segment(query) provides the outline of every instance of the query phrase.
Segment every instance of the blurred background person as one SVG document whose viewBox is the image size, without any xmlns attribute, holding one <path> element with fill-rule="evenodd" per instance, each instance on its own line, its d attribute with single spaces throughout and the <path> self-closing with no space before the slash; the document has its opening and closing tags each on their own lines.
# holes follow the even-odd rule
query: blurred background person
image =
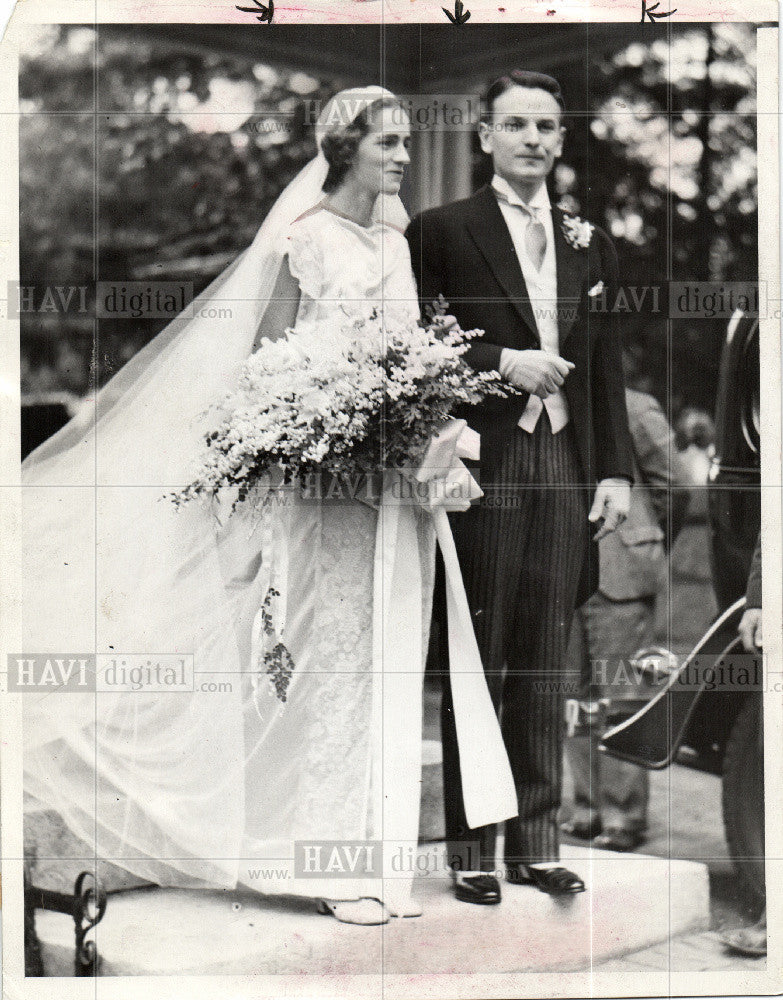
<svg viewBox="0 0 783 1000">
<path fill-rule="evenodd" d="M 600 576 L 599 589 L 575 614 L 568 654 L 568 673 L 579 680 L 580 699 L 568 702 L 569 732 L 564 751 L 574 780 L 574 802 L 570 818 L 560 825 L 564 832 L 579 839 L 592 840 L 596 847 L 629 852 L 641 843 L 647 826 L 649 772 L 632 764 L 598 753 L 598 740 L 607 723 L 614 725 L 633 714 L 650 697 L 628 661 L 635 650 L 652 644 L 655 635 L 656 601 L 667 582 L 667 552 L 683 523 L 688 506 L 690 478 L 674 443 L 674 434 L 657 400 L 648 393 L 628 388 L 626 398 L 636 468 L 630 513 L 626 522 L 599 543 Z M 632 357 L 626 352 L 624 362 L 628 384 L 637 384 Z"/>
<path fill-rule="evenodd" d="M 707 488 L 710 468 L 715 451 L 715 424 L 709 413 L 699 407 L 687 406 L 680 413 L 675 424 L 675 443 L 681 458 L 681 464 L 685 471 L 692 488 L 690 492 L 689 517 L 702 521 L 707 519 Z"/>
<path fill-rule="evenodd" d="M 761 537 L 759 533 L 753 556 L 746 593 L 746 608 L 738 628 L 745 650 L 750 653 L 757 653 L 763 647 L 762 624 L 762 581 L 761 558 Z M 752 956 L 765 956 L 767 952 L 767 927 L 765 907 L 759 920 L 749 927 L 730 930 L 721 935 L 721 939 L 726 946 L 735 951 Z"/>
</svg>

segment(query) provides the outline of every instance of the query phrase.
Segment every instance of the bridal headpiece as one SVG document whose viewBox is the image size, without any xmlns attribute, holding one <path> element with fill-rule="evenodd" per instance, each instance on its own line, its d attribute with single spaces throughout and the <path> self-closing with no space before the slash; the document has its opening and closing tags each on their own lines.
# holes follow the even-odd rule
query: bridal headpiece
<svg viewBox="0 0 783 1000">
<path fill-rule="evenodd" d="M 377 102 L 383 100 L 396 101 L 396 96 L 383 86 L 373 86 L 343 90 L 331 98 L 324 107 L 318 119 L 315 130 L 318 153 L 315 162 L 320 162 L 320 168 L 323 173 L 322 185 L 328 172 L 328 164 L 322 150 L 323 139 L 328 135 L 338 135 L 346 132 L 360 114 Z M 410 219 L 400 198 L 396 195 L 380 195 L 377 201 L 374 212 L 374 218 L 403 231 L 407 228 Z"/>
</svg>

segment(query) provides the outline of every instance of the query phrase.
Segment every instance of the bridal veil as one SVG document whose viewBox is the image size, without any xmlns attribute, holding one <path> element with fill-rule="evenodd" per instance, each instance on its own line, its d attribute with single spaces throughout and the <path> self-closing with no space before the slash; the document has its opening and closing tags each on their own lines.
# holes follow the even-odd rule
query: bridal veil
<svg viewBox="0 0 783 1000">
<path fill-rule="evenodd" d="M 57 811 L 70 829 L 101 857 L 113 857 L 135 875 L 162 884 L 235 885 L 246 815 L 244 776 L 248 755 L 255 755 L 274 719 L 262 720 L 260 737 L 250 746 L 242 738 L 242 716 L 254 710 L 252 687 L 235 681 L 247 673 L 249 628 L 236 629 L 236 615 L 257 580 L 264 527 L 250 510 L 219 525 L 212 513 L 193 503 L 178 510 L 166 495 L 191 481 L 210 420 L 207 408 L 231 388 L 239 368 L 250 352 L 275 286 L 284 251 L 282 236 L 294 221 L 320 201 L 328 166 L 319 146 L 325 133 L 345 128 L 365 107 L 392 94 L 379 86 L 341 92 L 326 105 L 316 128 L 319 152 L 281 194 L 248 249 L 95 396 L 94 403 L 30 455 L 23 465 L 22 513 L 23 532 L 19 598 L 23 654 L 99 655 L 104 665 L 131 654 L 136 662 L 162 655 L 192 657 L 197 674 L 226 689 L 212 694 L 100 690 L 96 693 L 25 693 L 23 704 L 25 789 L 39 804 Z M 375 210 L 387 220 L 405 225 L 400 200 L 380 198 Z M 216 306 L 230 309 L 230 321 L 213 319 Z"/>
</svg>

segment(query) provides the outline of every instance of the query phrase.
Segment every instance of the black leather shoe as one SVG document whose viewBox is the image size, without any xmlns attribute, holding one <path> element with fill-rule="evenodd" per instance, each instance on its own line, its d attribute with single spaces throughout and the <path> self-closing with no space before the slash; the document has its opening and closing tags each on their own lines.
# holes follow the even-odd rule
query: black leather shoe
<svg viewBox="0 0 783 1000">
<path fill-rule="evenodd" d="M 620 828 L 607 828 L 604 832 L 594 838 L 592 842 L 592 846 L 599 849 L 621 852 L 631 852 L 643 842 L 643 836 L 637 831 Z"/>
<path fill-rule="evenodd" d="M 571 819 L 560 824 L 560 828 L 562 832 L 571 837 L 581 840 L 588 841 L 592 840 L 602 832 L 602 825 L 600 817 L 590 821 L 575 820 Z"/>
<path fill-rule="evenodd" d="M 486 874 L 466 875 L 453 872 L 452 877 L 456 898 L 461 901 L 482 905 L 494 905 L 500 903 L 501 899 L 500 885 L 494 876 Z"/>
<path fill-rule="evenodd" d="M 539 890 L 551 895 L 563 895 L 579 893 L 585 891 L 585 884 L 578 876 L 562 867 L 546 868 L 545 869 L 520 865 L 508 865 L 507 870 L 507 880 L 513 884 L 529 884 L 537 886 Z"/>
</svg>

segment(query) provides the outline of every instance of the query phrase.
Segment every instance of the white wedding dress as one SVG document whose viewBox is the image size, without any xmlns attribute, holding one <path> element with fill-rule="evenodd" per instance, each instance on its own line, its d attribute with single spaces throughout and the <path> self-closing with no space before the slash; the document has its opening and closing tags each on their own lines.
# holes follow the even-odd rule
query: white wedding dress
<svg viewBox="0 0 783 1000">
<path fill-rule="evenodd" d="M 420 787 L 422 679 L 430 613 L 435 537 L 444 553 L 451 680 L 466 815 L 472 828 L 515 816 L 517 804 L 511 771 L 482 668 L 446 511 L 463 509 L 480 491 L 459 459 L 478 455 L 463 422 L 453 421 L 432 438 L 423 463 L 411 474 L 440 487 L 426 497 L 428 511 L 394 497 L 398 472 L 386 472 L 378 509 L 357 500 L 306 502 L 298 494 L 273 490 L 264 506 L 241 505 L 237 514 L 221 521 L 195 502 L 177 510 L 169 496 L 193 481 L 215 416 L 208 408 L 232 389 L 258 335 L 280 336 L 264 326 L 284 256 L 302 291 L 293 336 L 338 333 L 356 315 L 379 309 L 387 326 L 418 317 L 417 297 L 406 241 L 397 227 L 408 219 L 398 197 L 379 196 L 371 224 L 366 229 L 322 206 L 329 167 L 321 148 L 325 135 L 342 133 L 363 109 L 392 94 L 375 86 L 342 91 L 327 103 L 316 126 L 317 153 L 278 197 L 251 244 L 198 298 L 116 374 L 75 418 L 24 460 L 20 489 L 9 498 L 18 529 L 3 566 L 10 596 L 2 624 L 23 657 L 94 657 L 96 689 L 40 686 L 11 701 L 10 712 L 21 711 L 25 800 L 31 810 L 54 810 L 82 846 L 68 858 L 100 873 L 108 861 L 144 880 L 166 886 L 236 888 L 342 899 L 381 897 L 395 913 L 409 912 L 418 824 Z M 110 676 L 116 666 L 159 663 L 163 654 L 193 671 L 182 689 L 146 683 L 117 686 Z M 326 873 L 294 863 L 326 840 L 348 847 Z"/>
<path fill-rule="evenodd" d="M 375 895 L 404 906 L 413 880 L 396 866 L 393 885 L 372 877 L 295 878 L 296 843 L 385 841 L 399 851 L 414 847 L 418 833 L 422 681 L 433 584 L 435 536 L 428 514 L 415 513 L 422 586 L 409 611 L 422 654 L 394 685 L 379 672 L 373 650 L 374 580 L 379 511 L 361 501 L 303 501 L 290 491 L 274 496 L 263 508 L 241 510 L 218 531 L 210 514 L 191 504 L 179 512 L 167 508 L 161 484 L 145 484 L 143 455 L 102 455 L 100 434 L 96 445 L 98 485 L 29 482 L 24 491 L 31 567 L 24 596 L 25 650 L 132 654 L 193 653 L 197 686 L 194 692 L 106 692 L 25 698 L 25 790 L 39 806 L 55 809 L 86 846 L 87 859 L 104 859 L 158 885 L 248 887 L 263 893 L 289 893 L 344 899 Z M 284 236 L 289 265 L 302 293 L 293 335 L 342 327 L 353 314 L 377 307 L 393 318 L 416 319 L 418 304 L 406 240 L 396 228 L 376 222 L 365 228 L 321 206 L 295 223 Z M 288 674 L 263 665 L 264 643 L 283 643 L 293 665 Z M 158 526 L 149 537 L 135 529 L 149 518 Z M 181 442 L 186 451 L 198 437 Z"/>
<path fill-rule="evenodd" d="M 373 671 L 373 596 L 378 510 L 360 501 L 324 499 L 302 502 L 289 492 L 286 512 L 269 506 L 267 519 L 284 519 L 288 548 L 284 642 L 295 664 L 283 704 L 271 683 L 264 685 L 257 704 L 262 718 L 273 720 L 274 739 L 270 740 L 250 710 L 245 731 L 251 741 L 261 738 L 259 753 L 250 747 L 245 794 L 247 819 L 244 855 L 248 858 L 290 857 L 293 841 L 373 841 L 395 839 L 403 853 L 417 844 L 419 806 L 419 773 L 412 787 L 373 787 L 380 773 L 384 742 L 409 742 L 413 733 L 417 748 L 421 738 L 421 685 L 429 626 L 434 568 L 435 536 L 430 518 L 422 511 L 416 513 L 423 589 L 415 627 L 421 630 L 422 660 L 408 665 L 408 715 L 402 718 L 378 717 L 378 700 L 384 677 Z M 398 230 L 377 222 L 365 228 L 323 207 L 293 225 L 287 238 L 289 268 L 300 286 L 301 298 L 292 336 L 340 330 L 355 316 L 382 309 L 386 322 L 416 322 L 418 303 L 406 239 Z M 288 891 L 339 898 L 406 894 L 405 880 L 382 891 L 377 880 L 268 880 L 261 891 Z M 263 566 L 243 604 L 245 627 L 265 598 L 265 589 L 274 585 L 276 565 Z M 391 802 L 408 818 L 406 831 L 385 829 L 384 804 Z"/>
</svg>

